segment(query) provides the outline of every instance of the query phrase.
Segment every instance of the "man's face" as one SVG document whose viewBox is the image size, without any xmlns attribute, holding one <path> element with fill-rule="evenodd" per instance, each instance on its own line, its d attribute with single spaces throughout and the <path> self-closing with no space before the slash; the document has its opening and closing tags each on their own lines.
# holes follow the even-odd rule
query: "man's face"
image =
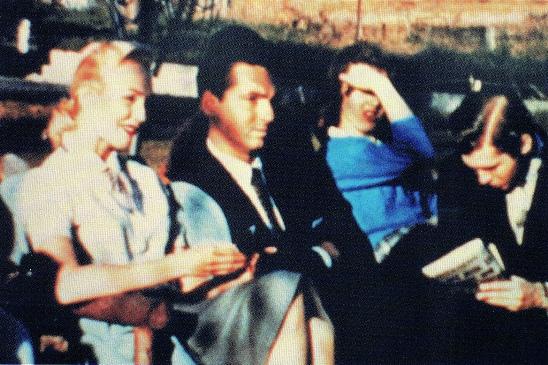
<svg viewBox="0 0 548 365">
<path fill-rule="evenodd" d="M 367 67 L 366 64 L 359 63 L 355 63 L 349 65 L 344 74 L 351 82 L 341 82 L 340 92 L 342 97 L 341 106 L 340 123 L 339 127 L 359 133 L 364 135 L 368 134 L 375 128 L 377 119 L 382 116 L 383 112 L 380 101 L 377 96 L 370 90 L 361 88 L 357 85 L 363 85 L 367 84 L 367 80 L 363 80 L 366 74 L 362 69 Z"/>
<path fill-rule="evenodd" d="M 509 189 L 517 170 L 518 163 L 516 158 L 509 154 L 501 151 L 490 142 L 481 144 L 470 152 L 461 156 L 465 165 L 475 171 L 479 185 L 488 185 L 494 188 L 505 191 Z"/>
<path fill-rule="evenodd" d="M 276 93 L 267 69 L 262 66 L 240 62 L 233 65 L 230 72 L 230 84 L 220 99 L 212 96 L 215 100 L 215 106 L 205 111 L 213 119 L 212 130 L 221 140 L 225 151 L 238 158 L 248 161 L 251 153 L 263 147 L 269 124 L 274 120 L 274 114 L 271 101 Z"/>
</svg>

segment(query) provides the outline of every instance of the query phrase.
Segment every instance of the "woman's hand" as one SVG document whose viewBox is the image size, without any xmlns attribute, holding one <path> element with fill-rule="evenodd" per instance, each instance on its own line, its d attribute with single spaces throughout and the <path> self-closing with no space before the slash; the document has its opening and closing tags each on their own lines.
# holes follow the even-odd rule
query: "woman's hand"
<svg viewBox="0 0 548 365">
<path fill-rule="evenodd" d="M 396 89 L 386 72 L 383 70 L 365 63 L 355 63 L 346 71 L 337 75 L 341 84 L 341 91 L 344 93 L 351 89 L 355 89 L 375 95 L 378 99 L 387 118 L 391 122 L 406 118 L 413 115 L 412 111 Z"/>
<path fill-rule="evenodd" d="M 393 86 L 385 71 L 365 63 L 356 63 L 345 72 L 338 74 L 339 81 L 346 84 L 350 87 L 375 94 L 375 95 L 382 94 L 382 91 L 387 88 Z"/>
<path fill-rule="evenodd" d="M 254 253 L 251 257 L 245 271 L 235 279 L 221 284 L 208 291 L 206 295 L 206 299 L 212 299 L 216 297 L 222 293 L 234 287 L 251 281 L 254 277 L 256 265 L 260 254 Z"/>
<path fill-rule="evenodd" d="M 224 244 L 208 245 L 202 245 L 194 247 L 176 250 L 174 254 L 179 257 L 181 268 L 181 276 L 191 276 L 205 278 L 221 275 L 226 275 L 243 268 L 247 264 L 247 259 L 245 255 L 238 251 L 237 247 L 229 243 Z"/>
</svg>

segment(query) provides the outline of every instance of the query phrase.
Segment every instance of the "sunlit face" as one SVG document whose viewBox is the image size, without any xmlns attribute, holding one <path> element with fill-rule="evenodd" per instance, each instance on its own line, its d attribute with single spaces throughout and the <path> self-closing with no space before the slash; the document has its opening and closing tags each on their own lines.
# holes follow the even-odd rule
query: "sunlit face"
<svg viewBox="0 0 548 365">
<path fill-rule="evenodd" d="M 274 117 L 271 101 L 276 93 L 268 72 L 264 67 L 240 62 L 233 65 L 230 74 L 230 85 L 224 92 L 220 99 L 214 96 L 216 105 L 205 112 L 214 120 L 211 127 L 232 155 L 243 160 L 249 160 L 251 153 L 263 147 L 268 128 Z"/>
<path fill-rule="evenodd" d="M 488 185 L 494 188 L 504 190 L 508 190 L 516 173 L 518 164 L 516 158 L 507 153 L 503 152 L 498 149 L 491 143 L 482 143 L 469 153 L 461 156 L 465 165 L 475 171 L 479 185 Z"/>
<path fill-rule="evenodd" d="M 340 88 L 341 98 L 340 120 L 339 127 L 351 131 L 364 135 L 368 134 L 375 128 L 377 119 L 383 115 L 383 110 L 379 99 L 374 93 L 368 90 L 363 90 L 352 86 L 345 82 L 341 82 Z M 359 68 L 363 64 L 350 64 L 345 72 L 347 74 L 360 75 Z"/>
<path fill-rule="evenodd" d="M 128 149 L 139 127 L 146 120 L 145 101 L 148 94 L 147 82 L 140 65 L 132 61 L 125 61 L 103 78 L 106 80 L 103 91 L 97 98 L 97 104 L 95 110 L 96 116 L 94 126 L 96 135 L 99 141 L 100 149 L 124 151 Z"/>
</svg>

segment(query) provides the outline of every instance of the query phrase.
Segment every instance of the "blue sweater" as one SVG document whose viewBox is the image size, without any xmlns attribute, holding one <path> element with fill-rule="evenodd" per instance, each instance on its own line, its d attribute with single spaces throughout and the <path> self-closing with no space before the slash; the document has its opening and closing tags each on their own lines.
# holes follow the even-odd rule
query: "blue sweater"
<svg viewBox="0 0 548 365">
<path fill-rule="evenodd" d="M 431 159 L 435 153 L 418 117 L 413 116 L 391 123 L 392 141 L 388 143 L 374 141 L 367 137 L 332 137 L 327 144 L 326 158 L 339 189 L 352 207 L 354 216 L 362 231 L 367 234 L 374 248 L 388 234 L 400 228 L 422 223 L 428 219 L 421 205 L 420 191 L 403 188 L 400 176 L 414 162 Z M 437 196 L 430 195 L 427 202 L 432 215 L 437 215 Z"/>
</svg>

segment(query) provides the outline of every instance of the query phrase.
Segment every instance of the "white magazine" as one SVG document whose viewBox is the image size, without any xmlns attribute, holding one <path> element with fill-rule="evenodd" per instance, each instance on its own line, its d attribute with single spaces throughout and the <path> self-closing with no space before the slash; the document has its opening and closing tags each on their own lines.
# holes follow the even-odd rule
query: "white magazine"
<svg viewBox="0 0 548 365">
<path fill-rule="evenodd" d="M 503 277 L 505 269 L 499 253 L 496 247 L 492 242 L 487 245 L 479 238 L 476 238 L 460 246 L 443 256 L 422 268 L 422 272 L 426 277 L 438 280 L 445 283 L 460 283 L 476 285 L 482 282 L 492 280 Z"/>
</svg>

